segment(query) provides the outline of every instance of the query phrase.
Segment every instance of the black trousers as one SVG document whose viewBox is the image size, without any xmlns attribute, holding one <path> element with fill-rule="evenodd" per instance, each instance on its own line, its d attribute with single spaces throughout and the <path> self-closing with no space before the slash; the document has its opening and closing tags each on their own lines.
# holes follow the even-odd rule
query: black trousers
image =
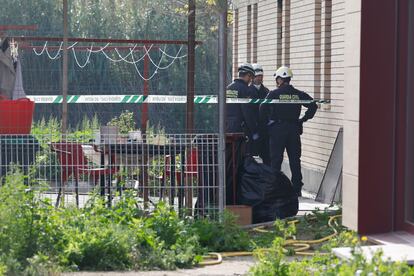
<svg viewBox="0 0 414 276">
<path fill-rule="evenodd" d="M 263 163 L 269 166 L 271 165 L 270 153 L 269 144 L 269 136 L 268 131 L 266 126 L 263 126 L 259 128 L 259 132 L 260 138 L 258 142 L 258 153 L 260 157 L 263 161 Z"/>
<path fill-rule="evenodd" d="M 246 153 L 245 152 L 245 139 L 242 135 L 239 139 L 226 139 L 226 150 L 225 154 L 226 160 L 226 205 L 234 205 L 238 203 L 238 199 L 237 195 L 240 184 L 238 182 L 239 169 L 243 162 L 243 159 Z"/>
<path fill-rule="evenodd" d="M 285 149 L 286 149 L 289 160 L 289 163 L 292 175 L 291 179 L 293 186 L 296 191 L 300 190 L 303 185 L 302 181 L 301 164 L 301 148 L 300 129 L 300 125 L 295 123 L 285 122 L 276 122 L 269 127 L 270 145 L 270 149 L 271 167 L 279 172 L 281 169 L 281 165 L 283 161 L 283 156 Z"/>
<path fill-rule="evenodd" d="M 259 140 L 256 140 L 254 141 L 251 136 L 250 138 L 247 134 L 245 140 L 244 156 L 257 156 L 259 153 Z"/>
</svg>

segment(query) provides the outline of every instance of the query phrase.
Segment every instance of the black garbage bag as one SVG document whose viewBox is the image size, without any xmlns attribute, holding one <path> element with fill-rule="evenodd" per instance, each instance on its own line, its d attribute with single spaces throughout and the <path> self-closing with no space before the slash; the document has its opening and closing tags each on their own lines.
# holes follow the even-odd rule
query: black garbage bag
<svg viewBox="0 0 414 276">
<path fill-rule="evenodd" d="M 274 220 L 278 218 L 284 218 L 296 215 L 298 211 L 298 199 L 296 194 L 288 177 L 282 172 L 276 172 L 270 167 L 264 164 L 257 163 L 253 158 L 249 157 L 244 160 L 244 165 L 240 173 L 239 203 L 253 207 L 253 222 L 256 223 Z"/>
<path fill-rule="evenodd" d="M 252 211 L 253 223 L 259 223 L 263 222 L 274 221 L 277 219 L 282 219 L 295 216 L 298 212 L 299 207 L 299 203 L 297 195 L 293 193 L 290 197 L 277 199 L 276 201 L 272 202 L 264 202 L 258 205 L 254 206 Z"/>
</svg>

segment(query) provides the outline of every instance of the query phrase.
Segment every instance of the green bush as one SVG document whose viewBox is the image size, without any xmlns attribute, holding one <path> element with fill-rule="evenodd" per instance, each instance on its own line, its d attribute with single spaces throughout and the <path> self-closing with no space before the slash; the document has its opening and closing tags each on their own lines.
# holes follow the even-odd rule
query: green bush
<svg viewBox="0 0 414 276">
<path fill-rule="evenodd" d="M 120 115 L 115 117 L 109 122 L 108 121 L 108 126 L 116 126 L 119 128 L 119 132 L 122 134 L 128 134 L 129 131 L 131 131 L 135 130 L 136 126 L 135 120 L 134 117 L 134 113 L 127 110 L 124 110 Z"/>
<path fill-rule="evenodd" d="M 91 195 L 84 207 L 79 209 L 73 206 L 62 208 L 55 208 L 50 200 L 42 198 L 40 187 L 24 185 L 26 178 L 17 172 L 6 177 L 0 191 L 0 275 L 49 275 L 63 271 L 96 270 L 104 271 L 121 270 L 172 269 L 195 266 L 206 252 L 247 251 L 255 249 L 259 262 L 251 271 L 252 275 L 370 275 L 414 275 L 414 269 L 400 263 L 392 263 L 382 260 L 380 253 L 376 255 L 372 261 L 365 260 L 358 251 L 362 243 L 356 234 L 339 226 L 335 226 L 339 234 L 323 245 L 312 248 L 318 252 L 314 257 L 296 260 L 291 257 L 293 250 L 284 246 L 286 240 L 294 236 L 302 238 L 306 235 L 312 238 L 314 234 L 306 233 L 306 229 L 318 229 L 327 224 L 330 214 L 316 214 L 299 219 L 299 225 L 277 220 L 272 231 L 256 234 L 240 229 L 235 223 L 235 217 L 225 212 L 219 220 L 181 218 L 172 208 L 163 203 L 156 204 L 150 216 L 141 209 L 142 204 L 134 192 L 125 192 L 121 197 L 117 197 L 112 207 L 107 207 L 103 198 L 97 195 Z M 338 246 L 350 246 L 354 248 L 354 258 L 349 261 L 338 260 L 332 253 L 332 248 Z M 322 229 L 324 235 L 332 234 L 332 228 Z"/>
<path fill-rule="evenodd" d="M 106 225 L 106 226 L 91 222 L 86 224 L 83 230 L 74 228 L 64 232 L 64 238 L 68 240 L 63 253 L 66 266 L 75 266 L 80 270 L 96 270 L 100 271 L 125 270 L 132 266 L 131 252 L 134 241 L 132 234 L 126 226 L 113 224 Z"/>
<path fill-rule="evenodd" d="M 4 185 L 0 187 L 0 272 L 13 275 L 17 274 L 42 275 L 42 271 L 81 270 L 119 270 L 142 269 L 174 269 L 178 267 L 191 267 L 200 261 L 202 249 L 199 242 L 199 238 L 192 228 L 193 224 L 187 220 L 180 219 L 177 213 L 164 204 L 157 205 L 151 216 L 145 216 L 143 210 L 139 208 L 139 202 L 133 193 L 127 192 L 117 200 L 113 207 L 106 207 L 104 200 L 99 196 L 92 196 L 83 209 L 79 209 L 73 206 L 62 208 L 54 208 L 50 200 L 42 199 L 40 192 L 36 187 L 30 188 L 24 184 L 24 177 L 18 173 L 6 177 Z"/>
<path fill-rule="evenodd" d="M 1 263 L 0 264 L 0 276 L 6 275 L 5 274 L 7 270 L 7 268 L 5 264 Z"/>
<path fill-rule="evenodd" d="M 199 237 L 201 246 L 209 251 L 217 252 L 232 251 L 245 251 L 252 248 L 251 240 L 248 233 L 240 228 L 236 223 L 236 218 L 228 212 L 224 212 L 220 220 L 219 221 L 215 221 L 207 219 L 201 219 L 194 221 L 193 226 L 192 226 L 195 232 Z"/>
<path fill-rule="evenodd" d="M 261 276 L 310 275 L 329 275 L 333 276 L 340 275 L 346 276 L 361 275 L 414 275 L 414 269 L 405 263 L 393 262 L 389 260 L 383 260 L 381 252 L 376 253 L 374 257 L 369 261 L 363 257 L 360 250 L 364 242 L 360 240 L 356 233 L 351 231 L 343 231 L 320 248 L 322 251 L 317 250 L 314 255 L 308 258 L 296 258 L 288 257 L 290 253 L 284 246 L 285 240 L 293 233 L 297 231 L 292 231 L 292 224 L 287 227 L 280 222 L 276 224 L 276 228 L 286 234 L 276 237 L 273 241 L 271 248 L 267 250 L 262 250 L 258 249 L 255 253 L 259 260 L 258 264 L 251 268 L 250 275 Z M 349 260 L 342 260 L 337 258 L 332 252 L 333 248 L 339 246 L 348 246 L 352 248 L 352 258 Z M 321 220 L 327 221 L 329 215 Z"/>
<path fill-rule="evenodd" d="M 44 117 L 40 120 L 32 124 L 31 134 L 35 136 L 39 141 L 43 142 L 47 145 L 48 142 L 55 142 L 60 141 L 61 137 L 61 125 L 60 121 L 56 117 L 50 116 L 48 120 L 47 121 Z"/>
<path fill-rule="evenodd" d="M 4 186 L 0 187 L 0 219 L 1 223 L 0 228 L 0 255 L 5 254 L 23 264 L 27 265 L 27 258 L 31 257 L 35 252 L 37 238 L 40 234 L 36 226 L 36 220 L 40 217 L 43 207 L 42 203 L 36 199 L 33 192 L 24 185 L 24 177 L 20 173 L 6 177 Z"/>
</svg>

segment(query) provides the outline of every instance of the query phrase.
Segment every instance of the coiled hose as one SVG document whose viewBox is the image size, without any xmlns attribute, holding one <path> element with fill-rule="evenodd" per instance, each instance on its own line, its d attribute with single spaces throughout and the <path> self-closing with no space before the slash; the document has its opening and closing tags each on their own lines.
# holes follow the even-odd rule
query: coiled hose
<svg viewBox="0 0 414 276">
<path fill-rule="evenodd" d="M 331 224 L 335 223 L 337 226 L 336 219 L 342 216 L 342 215 L 329 216 L 328 225 L 333 231 L 333 233 L 325 237 L 315 240 L 302 240 L 290 239 L 285 241 L 284 246 L 294 247 L 293 248 L 295 255 L 306 256 L 311 256 L 315 255 L 315 252 L 309 252 L 311 245 L 319 244 L 327 241 L 338 235 L 338 230 Z M 203 256 L 204 261 L 200 262 L 200 265 L 204 266 L 211 265 L 216 265 L 222 263 L 223 258 L 226 257 L 252 256 L 254 252 L 242 251 L 240 252 L 222 252 L 220 253 L 212 252 L 205 256 Z M 262 227 L 253 228 L 254 231 L 262 233 L 266 233 L 270 232 Z M 293 224 L 299 223 L 299 220 L 287 222 Z M 268 247 L 259 250 L 262 251 L 269 251 Z M 325 253 L 318 253 L 321 254 L 327 254 Z"/>
</svg>

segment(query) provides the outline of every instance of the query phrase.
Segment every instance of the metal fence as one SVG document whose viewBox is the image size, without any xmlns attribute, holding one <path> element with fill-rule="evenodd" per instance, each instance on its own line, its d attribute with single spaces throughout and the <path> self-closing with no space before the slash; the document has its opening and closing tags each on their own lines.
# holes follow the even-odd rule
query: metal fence
<svg viewBox="0 0 414 276">
<path fill-rule="evenodd" d="M 2 181 L 17 170 L 27 175 L 27 184 L 42 189 L 42 196 L 49 198 L 58 206 L 72 204 L 82 207 L 93 194 L 101 195 L 108 205 L 115 204 L 122 194 L 129 191 L 139 198 L 143 208 L 150 209 L 161 200 L 167 202 L 182 214 L 190 216 L 212 216 L 218 213 L 219 199 L 224 194 L 219 194 L 217 153 L 218 147 L 218 134 L 201 134 L 197 135 L 179 134 L 148 134 L 132 133 L 124 135 L 87 131 L 64 136 L 54 133 L 42 133 L 31 135 L 0 135 L 0 174 Z"/>
</svg>

